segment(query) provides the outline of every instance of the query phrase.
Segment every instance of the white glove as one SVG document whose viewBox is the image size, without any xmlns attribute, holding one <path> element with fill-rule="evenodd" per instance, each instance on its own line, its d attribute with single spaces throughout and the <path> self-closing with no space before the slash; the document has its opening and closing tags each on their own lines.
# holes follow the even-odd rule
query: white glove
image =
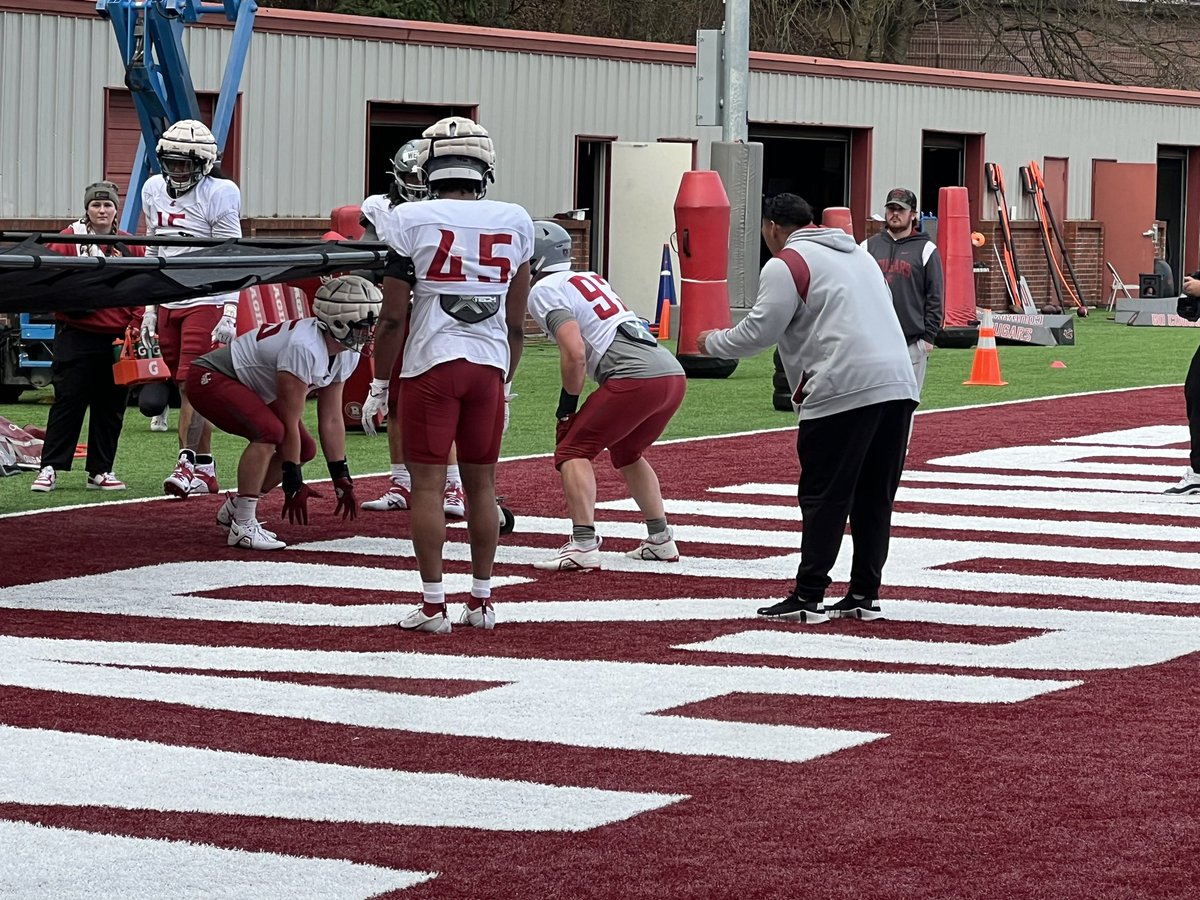
<svg viewBox="0 0 1200 900">
<path fill-rule="evenodd" d="M 216 344 L 228 344 L 234 340 L 237 335 L 236 310 L 231 312 L 227 309 L 218 322 L 211 334 L 212 341 Z"/>
<path fill-rule="evenodd" d="M 389 394 L 389 379 L 374 378 L 370 386 L 368 396 L 362 405 L 361 422 L 364 433 L 369 436 L 376 436 L 375 416 L 380 413 L 386 414 Z"/>
<path fill-rule="evenodd" d="M 509 404 L 512 399 L 518 396 L 516 393 L 512 392 L 512 386 L 510 382 L 505 382 L 504 387 L 505 401 L 503 419 L 503 425 L 502 434 L 506 434 L 509 426 L 510 418 Z"/>
<path fill-rule="evenodd" d="M 141 323 L 141 338 L 144 345 L 148 347 L 151 346 L 151 341 L 157 330 L 157 314 L 155 306 L 146 306 L 143 315 Z"/>
</svg>

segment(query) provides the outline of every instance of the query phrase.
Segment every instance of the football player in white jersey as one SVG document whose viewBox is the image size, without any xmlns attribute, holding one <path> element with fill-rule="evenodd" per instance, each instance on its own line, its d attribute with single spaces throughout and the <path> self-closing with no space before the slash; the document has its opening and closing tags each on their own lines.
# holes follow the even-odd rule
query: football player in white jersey
<svg viewBox="0 0 1200 900">
<path fill-rule="evenodd" d="M 667 524 L 658 476 L 642 453 L 659 438 L 683 400 L 687 381 L 678 360 L 651 335 L 640 318 L 627 308 L 610 285 L 595 272 L 571 271 L 571 236 L 556 222 L 536 222 L 529 311 L 539 328 L 559 346 L 562 384 L 557 412 L 555 464 L 559 471 L 572 525 L 572 537 L 554 556 L 533 564 L 541 570 L 582 571 L 601 568 L 599 549 L 602 541 L 595 528 L 596 484 L 593 461 L 605 448 L 646 520 L 648 536 L 626 555 L 636 560 L 677 561 L 680 554 Z M 588 375 L 599 384 L 579 409 L 578 402 Z"/>
<path fill-rule="evenodd" d="M 490 630 L 495 622 L 490 583 L 499 529 L 494 480 L 503 426 L 506 390 L 521 356 L 534 228 L 528 213 L 518 205 L 484 199 L 488 182 L 493 179 L 494 152 L 488 131 L 469 119 L 451 116 L 426 129 L 419 164 L 432 199 L 399 206 L 385 219 L 380 236 L 391 246 L 383 284 L 383 308 L 376 339 L 377 370 L 388 372 L 403 347 L 399 419 L 408 466 L 412 475 L 412 537 L 423 584 L 423 603 L 400 623 L 402 629 L 448 634 L 451 629 L 442 581 L 445 526 L 442 498 L 451 444 L 456 444 L 465 490 L 473 579 L 470 597 L 459 623 Z M 412 305 L 408 334 L 404 337 L 410 297 Z"/>
<path fill-rule="evenodd" d="M 150 177 L 141 189 L 147 235 L 170 237 L 241 237 L 239 187 L 214 168 L 218 159 L 216 139 L 204 124 L 195 120 L 180 120 L 166 130 L 155 147 L 161 172 Z M 178 427 L 180 450 L 176 468 L 163 484 L 164 493 L 181 498 L 196 494 L 216 493 L 219 489 L 211 447 L 212 426 L 202 417 L 195 415 L 186 389 L 189 368 L 194 359 L 220 344 L 227 344 L 235 337 L 239 294 L 235 292 L 166 303 L 148 308 L 141 327 L 145 338 L 157 334 L 163 357 L 178 385 L 182 397 Z M 185 246 L 150 246 L 146 255 L 173 256 L 195 249 Z"/>
<path fill-rule="evenodd" d="M 393 180 L 387 193 L 368 196 L 361 205 L 360 222 L 364 227 L 363 240 L 380 240 L 376 224 L 402 203 L 419 201 L 428 198 L 428 188 L 417 171 L 422 139 L 415 139 L 404 144 L 397 152 L 392 163 Z M 393 511 L 410 509 L 411 479 L 403 453 L 402 429 L 397 425 L 387 431 L 391 476 L 388 489 L 380 498 L 363 502 L 362 509 L 370 511 Z M 400 359 L 392 372 L 377 378 L 362 407 L 361 419 L 365 434 L 375 435 L 375 415 L 385 411 L 388 417 L 396 422 L 396 407 L 399 397 L 398 385 Z M 458 518 L 465 516 L 465 498 L 456 453 L 452 446 L 447 472 L 447 481 L 444 492 L 443 508 L 446 515 Z M 391 388 L 384 403 L 384 388 Z"/>
<path fill-rule="evenodd" d="M 320 495 L 304 484 L 301 466 L 316 455 L 316 445 L 301 421 L 308 393 L 316 390 L 319 439 L 336 495 L 335 515 L 354 518 L 358 512 L 346 457 L 342 399 L 343 385 L 357 367 L 361 353 L 370 341 L 383 299 L 378 288 L 363 277 L 348 275 L 324 283 L 314 295 L 314 317 L 264 325 L 194 360 L 188 375 L 188 387 L 195 409 L 222 430 L 249 440 L 238 466 L 238 492 L 229 492 L 216 520 L 228 532 L 227 545 L 254 550 L 276 550 L 286 546 L 256 518 L 259 498 L 278 484 L 283 484 L 284 516 L 293 523 L 308 524 L 307 498 Z"/>
</svg>

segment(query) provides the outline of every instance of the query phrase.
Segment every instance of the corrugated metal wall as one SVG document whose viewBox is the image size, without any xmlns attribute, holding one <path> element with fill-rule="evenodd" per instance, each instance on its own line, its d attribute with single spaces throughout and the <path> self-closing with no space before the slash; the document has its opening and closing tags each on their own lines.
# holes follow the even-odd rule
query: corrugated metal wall
<svg viewBox="0 0 1200 900">
<path fill-rule="evenodd" d="M 706 163 L 708 141 L 720 138 L 719 130 L 694 126 L 694 73 L 690 67 L 488 50 L 437 47 L 258 32 L 253 39 L 243 85 L 243 211 L 248 216 L 325 216 L 331 208 L 362 199 L 368 101 L 476 104 L 497 145 L 499 164 L 494 197 L 520 202 L 537 215 L 565 209 L 571 204 L 575 134 L 610 135 L 629 141 L 691 136 L 700 139 L 699 161 Z M 749 106 L 752 121 L 874 128 L 873 186 L 918 183 L 922 130 L 986 133 L 985 155 L 1012 172 L 1031 158 L 1070 157 L 1069 218 L 1090 215 L 1091 158 L 1153 163 L 1158 144 L 1192 144 L 1200 133 L 1200 109 L 1111 101 L 755 72 L 750 81 Z M 78 211 L 80 189 L 102 172 L 103 89 L 124 83 L 111 26 L 100 19 L 0 12 L 0 218 L 69 216 Z M 192 27 L 186 39 L 195 84 L 198 90 L 218 90 L 232 32 L 226 29 Z"/>
</svg>

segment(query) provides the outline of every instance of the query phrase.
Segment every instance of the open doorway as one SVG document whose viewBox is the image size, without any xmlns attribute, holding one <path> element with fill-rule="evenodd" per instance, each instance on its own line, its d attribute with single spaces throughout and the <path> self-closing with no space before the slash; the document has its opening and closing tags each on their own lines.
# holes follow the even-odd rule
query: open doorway
<svg viewBox="0 0 1200 900">
<path fill-rule="evenodd" d="M 967 187 L 972 222 L 979 221 L 982 213 L 981 198 L 984 194 L 983 185 L 983 135 L 928 131 L 924 131 L 922 138 L 922 159 L 918 200 L 923 215 L 938 216 L 941 187 Z"/>
<path fill-rule="evenodd" d="M 364 180 L 364 197 L 374 194 L 386 193 L 392 178 L 391 166 L 394 155 L 405 142 L 420 137 L 425 128 L 442 118 L 450 116 L 464 116 L 477 121 L 477 107 L 473 105 L 439 105 L 409 104 L 380 101 L 368 101 L 366 154 Z"/>
<path fill-rule="evenodd" d="M 615 136 L 576 136 L 574 203 L 574 209 L 582 211 L 582 217 L 590 222 L 589 266 L 591 270 L 608 278 L 608 210 L 610 201 L 611 151 Z"/>
<path fill-rule="evenodd" d="M 1172 271 L 1175 286 L 1182 285 L 1183 263 L 1183 249 L 1185 245 L 1188 149 L 1184 147 L 1175 147 L 1159 145 L 1157 163 L 1156 219 L 1166 223 L 1165 241 L 1160 244 L 1165 247 L 1165 258 Z"/>
<path fill-rule="evenodd" d="M 851 198 L 852 162 L 851 145 L 852 129 L 792 127 L 750 123 L 749 140 L 763 144 L 763 161 L 762 184 L 764 197 L 786 192 L 800 195 L 812 206 L 815 221 L 819 223 L 826 207 L 849 207 Z M 765 263 L 771 255 L 765 244 L 760 242 L 760 262 Z"/>
</svg>

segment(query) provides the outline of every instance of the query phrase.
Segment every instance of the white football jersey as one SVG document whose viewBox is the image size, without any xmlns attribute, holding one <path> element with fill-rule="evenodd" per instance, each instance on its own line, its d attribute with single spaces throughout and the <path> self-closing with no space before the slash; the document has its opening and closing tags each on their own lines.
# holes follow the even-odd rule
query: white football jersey
<svg viewBox="0 0 1200 900">
<path fill-rule="evenodd" d="M 547 317 L 554 310 L 565 310 L 578 322 L 585 349 L 585 360 L 587 372 L 593 379 L 597 379 L 597 367 L 600 360 L 612 345 L 619 325 L 625 322 L 639 323 L 639 316 L 627 308 L 611 286 L 597 273 L 564 271 L 552 273 L 539 280 L 532 288 L 529 297 L 528 312 L 543 332 L 553 340 L 553 335 L 547 324 Z"/>
<path fill-rule="evenodd" d="M 142 203 L 148 235 L 166 237 L 241 237 L 240 212 L 240 190 L 233 181 L 206 176 L 190 191 L 179 197 L 171 197 L 162 174 L 155 174 L 148 179 L 142 189 Z M 233 292 L 161 304 L 172 309 L 208 304 L 218 305 L 239 300 L 237 292 Z M 147 255 L 167 257 L 189 252 L 194 249 L 183 246 L 147 247 Z"/>
<path fill-rule="evenodd" d="M 331 356 L 325 342 L 324 333 L 318 327 L 316 318 L 306 318 L 265 325 L 238 336 L 230 345 L 234 369 L 240 382 L 250 388 L 266 403 L 272 403 L 277 397 L 277 372 L 290 373 L 313 389 L 319 389 L 340 381 L 346 381 L 360 362 L 360 353 L 347 349 Z"/>
<path fill-rule="evenodd" d="M 460 358 L 507 372 L 509 363 L 505 300 L 512 274 L 532 257 L 534 229 L 529 213 L 517 204 L 487 200 L 438 199 L 397 205 L 376 229 L 396 253 L 413 261 L 416 275 L 408 341 L 405 346 L 401 377 L 412 377 L 442 363 Z"/>
<path fill-rule="evenodd" d="M 365 198 L 360 207 L 360 214 L 376 229 L 376 234 L 380 234 L 380 224 L 385 216 L 389 215 L 393 209 L 389 194 L 381 194 L 371 195 Z"/>
</svg>

